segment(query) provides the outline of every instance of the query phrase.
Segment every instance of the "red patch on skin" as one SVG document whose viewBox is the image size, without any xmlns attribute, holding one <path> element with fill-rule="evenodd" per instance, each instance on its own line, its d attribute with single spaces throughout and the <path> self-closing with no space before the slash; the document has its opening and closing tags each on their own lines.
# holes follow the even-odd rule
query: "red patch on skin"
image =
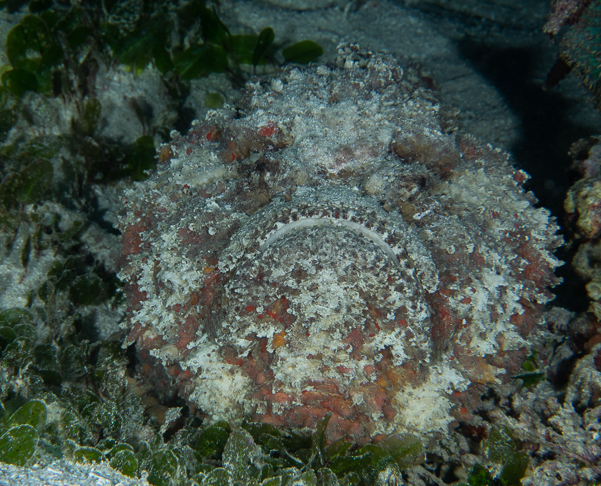
<svg viewBox="0 0 601 486">
<path fill-rule="evenodd" d="M 269 424 L 274 426 L 281 427 L 285 426 L 286 422 L 285 423 L 284 417 L 275 415 L 259 415 L 259 420 L 263 423 Z"/>
<path fill-rule="evenodd" d="M 126 228 L 124 232 L 122 237 L 123 249 L 123 256 L 131 255 L 140 253 L 141 238 L 140 234 L 148 229 L 144 224 L 139 223 L 135 223 L 130 226 Z"/>
<path fill-rule="evenodd" d="M 285 296 L 280 297 L 272 306 L 265 311 L 265 314 L 277 320 L 287 314 L 287 310 L 289 307 L 288 301 Z"/>
<path fill-rule="evenodd" d="M 192 375 L 191 371 L 187 370 L 185 370 L 181 372 L 178 377 L 178 381 L 181 381 L 190 379 L 192 376 Z"/>
<path fill-rule="evenodd" d="M 190 305 L 194 306 L 198 304 L 200 301 L 200 296 L 198 292 L 192 292 L 190 296 Z"/>
<path fill-rule="evenodd" d="M 204 243 L 206 240 L 206 238 L 184 227 L 179 229 L 177 233 L 181 240 L 181 245 L 198 245 Z"/>
<path fill-rule="evenodd" d="M 542 305 L 539 305 L 520 299 L 519 303 L 522 305 L 523 313 L 521 314 L 514 314 L 510 316 L 510 322 L 517 326 L 520 335 L 525 338 L 528 336 L 537 325 L 538 319 Z"/>
<path fill-rule="evenodd" d="M 364 367 L 364 371 L 368 376 L 372 374 L 376 371 L 375 367 L 372 365 L 367 365 Z"/>
<path fill-rule="evenodd" d="M 358 328 L 354 328 L 343 341 L 343 342 L 351 344 L 353 348 L 351 355 L 352 359 L 359 359 L 361 355 L 361 349 L 365 341 L 365 337 L 362 331 Z"/>
<path fill-rule="evenodd" d="M 267 346 L 268 342 L 267 338 L 262 337 L 264 338 L 260 338 L 260 353 L 266 353 L 267 351 Z"/>
<path fill-rule="evenodd" d="M 288 395 L 282 392 L 277 392 L 271 397 L 271 401 L 275 403 L 288 403 L 292 401 L 292 398 Z"/>
<path fill-rule="evenodd" d="M 381 318 L 382 314 L 381 310 L 379 310 L 372 306 L 368 304 L 367 307 L 368 308 L 370 317 L 375 318 Z"/>
<path fill-rule="evenodd" d="M 141 338 L 145 331 L 145 329 L 139 322 L 135 322 L 133 325 L 131 330 L 128 336 L 126 341 L 128 345 L 132 344 L 137 341 L 141 341 Z M 142 350 L 140 354 L 142 359 L 146 359 L 141 354 L 148 354 L 146 350 Z"/>
<path fill-rule="evenodd" d="M 396 417 L 397 413 L 392 407 L 391 405 L 387 404 L 386 404 L 382 407 L 382 411 L 386 419 L 391 421 L 392 420 Z"/>
<path fill-rule="evenodd" d="M 522 274 L 525 278 L 532 281 L 539 287 L 544 287 L 548 285 L 550 280 L 549 275 L 550 277 L 551 272 L 549 266 L 546 262 L 541 265 L 540 263 L 531 263 L 526 266 Z"/>
<path fill-rule="evenodd" d="M 133 305 L 138 304 L 143 301 L 147 301 L 147 291 L 139 291 L 139 286 L 136 284 L 128 287 L 128 295 Z"/>
<path fill-rule="evenodd" d="M 345 400 L 340 397 L 331 397 L 330 399 L 322 401 L 320 404 L 321 407 L 342 417 L 348 418 L 348 417 L 352 416 L 352 402 L 349 400 Z"/>
<path fill-rule="evenodd" d="M 266 137 L 270 137 L 274 135 L 277 129 L 275 125 L 273 123 L 269 122 L 266 126 L 263 126 L 259 128 L 259 132 L 258 133 L 262 136 Z"/>
<path fill-rule="evenodd" d="M 192 341 L 196 339 L 196 333 L 199 327 L 198 321 L 195 316 L 189 315 L 179 327 L 178 332 L 179 339 L 177 341 L 176 346 L 179 350 L 183 352 L 188 350 L 188 346 Z"/>
<path fill-rule="evenodd" d="M 527 179 L 527 177 L 523 171 L 515 171 L 513 175 L 514 180 L 519 183 L 524 183 Z"/>
<path fill-rule="evenodd" d="M 470 264 L 476 267 L 480 267 L 485 265 L 485 259 L 483 255 L 477 250 L 474 250 L 469 256 Z"/>
<path fill-rule="evenodd" d="M 202 291 L 202 303 L 205 305 L 211 305 L 213 301 L 215 291 L 221 279 L 221 275 L 218 269 L 214 268 L 207 276 L 205 279 L 204 284 Z"/>
<path fill-rule="evenodd" d="M 466 297 L 462 299 L 461 300 L 460 302 L 464 304 L 470 304 L 472 300 L 471 298 L 467 297 Z"/>
</svg>

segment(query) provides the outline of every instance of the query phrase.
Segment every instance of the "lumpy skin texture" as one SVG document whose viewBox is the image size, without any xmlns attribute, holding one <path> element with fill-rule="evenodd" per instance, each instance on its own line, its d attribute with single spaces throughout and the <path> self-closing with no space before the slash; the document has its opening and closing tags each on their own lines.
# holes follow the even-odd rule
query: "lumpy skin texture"
<svg viewBox="0 0 601 486">
<path fill-rule="evenodd" d="M 426 78 L 415 68 L 402 68 L 394 58 L 343 45 L 335 65 L 287 69 L 278 76 L 249 82 L 237 107 L 210 112 L 205 121 L 195 123 L 187 136 L 172 133 L 172 142 L 159 148 L 157 169 L 149 179 L 128 192 L 120 225 L 123 232 L 123 278 L 130 306 L 128 344 L 135 343 L 141 361 L 140 374 L 159 388 L 179 392 L 194 410 L 216 420 L 240 421 L 245 418 L 287 427 L 310 427 L 330 412 L 329 441 L 346 436 L 363 443 L 375 435 L 409 431 L 423 435 L 445 430 L 455 418 L 471 414 L 470 406 L 485 389 L 508 383 L 530 351 L 529 340 L 539 331 L 542 307 L 552 297 L 547 289 L 556 282 L 552 272 L 558 261 L 550 254 L 561 242 L 546 210 L 533 208 L 534 197 L 521 188 L 527 174 L 513 168 L 507 155 L 458 132 L 443 113 Z"/>
</svg>

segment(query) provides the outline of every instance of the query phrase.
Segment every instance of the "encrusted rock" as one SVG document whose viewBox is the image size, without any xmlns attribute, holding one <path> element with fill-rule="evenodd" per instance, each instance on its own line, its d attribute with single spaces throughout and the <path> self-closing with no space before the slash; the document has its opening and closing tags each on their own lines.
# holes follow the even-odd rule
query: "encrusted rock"
<svg viewBox="0 0 601 486">
<path fill-rule="evenodd" d="M 552 297 L 547 288 L 557 282 L 552 271 L 559 263 L 550 253 L 561 243 L 547 210 L 532 207 L 535 198 L 520 187 L 528 175 L 512 167 L 507 155 L 451 130 L 452 123 L 444 118 L 432 91 L 414 69 L 403 69 L 391 56 L 379 55 L 342 45 L 337 65 L 287 69 L 279 78 L 251 81 L 237 108 L 211 112 L 204 122 L 196 123 L 185 138 L 174 132 L 172 142 L 160 148 L 157 172 L 128 193 L 122 218 L 124 264 L 121 274 L 131 306 L 129 344 L 135 343 L 142 363 L 140 373 L 161 388 L 177 390 L 191 405 L 214 419 L 240 420 L 245 417 L 282 426 L 310 426 L 330 412 L 329 440 L 347 435 L 363 442 L 376 434 L 411 431 L 424 435 L 445 430 L 454 417 L 468 418 L 483 390 L 510 382 L 530 350 L 529 337 L 538 330 L 542 306 Z M 163 366 L 165 378 L 155 371 Z"/>
<path fill-rule="evenodd" d="M 592 137 L 580 140 L 571 147 L 570 152 L 574 159 L 573 167 L 583 175 L 568 191 L 564 205 L 569 220 L 575 223 L 575 236 L 579 246 L 572 263 L 578 275 L 587 281 L 586 290 L 591 300 L 589 311 L 594 313 L 599 320 L 601 316 L 601 267 L 599 263 L 601 254 L 601 193 L 601 144 L 598 137 Z"/>
</svg>

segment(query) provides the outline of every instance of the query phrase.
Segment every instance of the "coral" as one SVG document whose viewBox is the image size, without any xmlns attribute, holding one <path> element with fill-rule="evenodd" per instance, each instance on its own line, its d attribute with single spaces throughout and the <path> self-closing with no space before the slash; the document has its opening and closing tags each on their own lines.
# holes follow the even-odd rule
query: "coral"
<svg viewBox="0 0 601 486">
<path fill-rule="evenodd" d="M 468 418 L 484 388 L 508 385 L 530 351 L 528 339 L 538 332 L 541 308 L 552 297 L 547 288 L 557 282 L 552 272 L 559 262 L 550 254 L 561 242 L 546 210 L 533 208 L 534 197 L 520 189 L 527 176 L 512 167 L 506 154 L 445 129 L 433 92 L 421 84 L 420 72 L 399 66 L 393 58 L 342 45 L 337 65 L 287 69 L 280 78 L 259 79 L 249 84 L 238 107 L 214 111 L 185 137 L 173 132 L 173 141 L 161 148 L 156 173 L 127 193 L 122 220 L 124 265 L 121 272 L 130 306 L 130 343 L 136 343 L 141 362 L 140 375 L 164 390 L 177 390 L 192 407 L 216 420 L 240 421 L 244 417 L 281 426 L 313 426 L 327 413 L 332 413 L 327 439 L 349 436 L 363 442 L 375 435 L 408 430 L 422 435 L 445 430 L 456 416 Z"/>
<path fill-rule="evenodd" d="M 552 7 L 552 11 L 543 29 L 544 32 L 550 35 L 555 36 L 559 33 L 561 29 L 566 23 L 569 24 L 576 22 L 586 7 L 592 0 L 555 0 Z"/>
<path fill-rule="evenodd" d="M 543 30 L 552 36 L 557 36 L 564 25 L 568 24 L 570 27 L 561 38 L 561 51 L 558 59 L 548 76 L 546 83 L 549 87 L 555 85 L 571 71 L 575 73 L 593 96 L 597 108 L 601 107 L 601 72 L 599 67 L 601 58 L 600 42 L 601 38 L 601 0 L 561 0 L 555 3 L 553 10 Z"/>
<path fill-rule="evenodd" d="M 601 258 L 601 187 L 601 144 L 596 136 L 589 139 L 581 140 L 573 145 L 570 151 L 575 160 L 574 168 L 583 175 L 568 191 L 564 205 L 570 221 L 575 227 L 575 238 L 579 245 L 572 263 L 574 268 L 579 275 L 587 281 L 586 289 L 591 301 L 589 310 L 601 319 L 601 269 L 599 265 Z"/>
<path fill-rule="evenodd" d="M 522 480 L 522 485 L 542 485 L 546 486 L 559 485 L 596 484 L 601 476 L 601 450 L 599 443 L 601 408 L 601 374 L 597 363 L 601 348 L 598 344 L 588 354 L 578 361 L 567 388 L 564 400 L 559 401 L 549 389 L 540 389 L 515 396 L 513 402 L 515 419 L 506 418 L 506 422 L 510 425 L 518 437 L 540 462 L 529 477 Z"/>
</svg>

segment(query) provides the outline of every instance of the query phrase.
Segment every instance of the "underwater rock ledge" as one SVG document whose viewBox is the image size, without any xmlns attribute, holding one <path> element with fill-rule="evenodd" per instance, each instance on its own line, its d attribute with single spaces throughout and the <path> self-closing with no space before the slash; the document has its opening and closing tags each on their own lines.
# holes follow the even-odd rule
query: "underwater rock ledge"
<svg viewBox="0 0 601 486">
<path fill-rule="evenodd" d="M 184 137 L 174 131 L 172 143 L 161 146 L 157 168 L 150 178 L 126 193 L 125 208 L 120 220 L 124 247 L 122 272 L 130 307 L 128 344 L 136 343 L 142 376 L 160 390 L 177 391 L 194 411 L 235 422 L 245 418 L 288 427 L 311 427 L 329 412 L 328 440 L 347 437 L 364 443 L 375 435 L 410 431 L 423 437 L 444 430 L 457 418 L 467 419 L 485 389 L 506 386 L 534 347 L 544 304 L 553 297 L 547 289 L 557 283 L 552 270 L 560 264 L 551 253 L 562 243 L 547 210 L 534 208 L 535 197 L 521 188 L 528 175 L 512 167 L 508 155 L 457 132 L 417 69 L 400 66 L 392 56 L 372 53 L 353 44 L 340 46 L 336 65 L 286 69 L 278 78 L 262 78 L 249 83 L 237 107 L 213 111 Z"/>
</svg>

